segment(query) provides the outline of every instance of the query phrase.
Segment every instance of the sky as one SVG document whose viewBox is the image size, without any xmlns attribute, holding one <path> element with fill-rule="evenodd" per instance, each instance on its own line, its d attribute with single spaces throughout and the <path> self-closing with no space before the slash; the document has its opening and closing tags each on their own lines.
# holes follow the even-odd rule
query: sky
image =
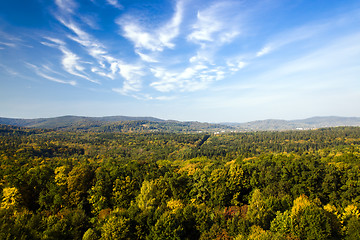
<svg viewBox="0 0 360 240">
<path fill-rule="evenodd" d="M 147 116 L 184 121 L 219 122 L 242 122 L 267 119 L 301 119 L 316 116 L 333 116 L 360 117 L 360 0 L 159 0 L 12 0 L 0 2 L 0 117 L 30 118 L 53 117 L 67 115 L 90 116 Z"/>
</svg>

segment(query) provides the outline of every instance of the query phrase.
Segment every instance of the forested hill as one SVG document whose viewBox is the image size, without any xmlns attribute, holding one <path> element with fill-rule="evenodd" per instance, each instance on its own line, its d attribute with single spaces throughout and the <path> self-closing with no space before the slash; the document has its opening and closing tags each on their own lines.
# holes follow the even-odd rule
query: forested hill
<svg viewBox="0 0 360 240">
<path fill-rule="evenodd" d="M 235 127 L 218 124 L 204 123 L 192 121 L 188 122 L 184 122 L 171 120 L 165 120 L 149 117 L 128 117 L 122 116 L 102 117 L 96 118 L 92 117 L 64 116 L 63 117 L 34 119 L 22 119 L 0 118 L 0 124 L 21 127 L 44 129 L 50 129 L 70 131 L 104 132 L 140 132 L 144 133 L 149 132 L 160 132 L 185 133 L 206 131 L 207 132 L 236 131 Z"/>
<path fill-rule="evenodd" d="M 285 120 L 273 119 L 254 121 L 249 122 L 245 123 L 223 123 L 226 125 L 233 126 L 239 130 L 248 131 L 257 131 L 280 130 L 301 130 L 332 127 L 347 126 L 360 126 L 360 117 L 341 117 L 331 116 L 329 117 L 314 117 L 305 119 L 295 120 Z"/>
<path fill-rule="evenodd" d="M 63 116 L 51 118 L 39 118 L 31 119 L 9 118 L 0 118 L 0 124 L 12 125 L 17 126 L 23 127 L 44 128 L 62 128 L 71 127 L 77 125 L 90 125 L 94 124 L 103 125 L 108 123 L 112 123 L 122 121 L 142 121 L 161 122 L 165 120 L 152 117 L 142 117 L 120 116 L 93 117 L 77 116 L 68 116 Z"/>
<path fill-rule="evenodd" d="M 226 123 L 216 124 L 203 122 L 189 121 L 181 121 L 167 120 L 151 117 L 139 117 L 119 116 L 97 117 L 69 116 L 60 116 L 62 117 L 48 118 L 27 119 L 7 118 L 0 118 L 0 124 L 34 128 L 54 129 L 58 129 L 70 131 L 114 132 L 170 132 L 183 133 L 205 131 L 210 132 L 263 131 L 300 130 L 312 129 L 343 126 L 360 126 L 360 118 L 354 117 L 316 117 L 300 120 L 289 120 L 291 121 L 273 119 L 243 123 Z"/>
<path fill-rule="evenodd" d="M 36 240 L 77 239 L 120 239 L 159 240 L 166 239 L 203 240 L 207 239 L 240 240 L 272 239 L 277 240 L 297 240 L 360 239 L 360 127 L 342 127 L 303 131 L 277 131 L 215 134 L 203 133 L 186 134 L 170 133 L 132 133 L 73 131 L 19 127 L 0 125 L 0 239 L 32 239 Z"/>
</svg>

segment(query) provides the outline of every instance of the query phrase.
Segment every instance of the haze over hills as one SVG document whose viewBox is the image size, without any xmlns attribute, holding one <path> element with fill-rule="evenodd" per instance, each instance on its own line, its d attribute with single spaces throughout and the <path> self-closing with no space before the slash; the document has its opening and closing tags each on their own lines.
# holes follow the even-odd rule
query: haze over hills
<svg viewBox="0 0 360 240">
<path fill-rule="evenodd" d="M 202 123 L 194 121 L 184 122 L 172 120 L 167 120 L 151 117 L 141 117 L 119 116 L 95 117 L 73 116 L 60 116 L 62 117 L 48 118 L 27 119 L 7 118 L 0 118 L 0 124 L 11 125 L 20 127 L 39 128 L 53 129 L 70 130 L 95 131 L 106 132 L 187 132 L 206 131 L 215 132 L 213 131 L 235 130 L 235 127 L 218 124 Z"/>
<path fill-rule="evenodd" d="M 119 116 L 93 117 L 77 116 L 73 116 L 69 115 L 67 116 L 63 116 L 51 118 L 38 118 L 32 119 L 10 118 L 0 118 L 0 124 L 15 125 L 15 126 L 26 127 L 50 128 L 62 128 L 81 123 L 107 123 L 123 121 L 150 121 L 154 122 L 165 121 L 160 119 L 151 117 L 141 117 Z"/>
<path fill-rule="evenodd" d="M 119 132 L 136 131 L 153 131 L 176 132 L 210 131 L 210 132 L 221 131 L 270 131 L 293 130 L 297 130 L 343 126 L 360 126 L 360 117 L 338 117 L 334 116 L 328 117 L 315 117 L 298 120 L 283 120 L 273 119 L 253 121 L 244 123 L 222 123 L 218 124 L 210 123 L 205 123 L 193 121 L 183 121 L 167 120 L 151 117 L 110 116 L 102 117 L 66 116 L 60 116 L 62 117 L 29 119 L 9 118 L 0 118 L 0 124 L 11 125 L 20 127 L 41 128 L 69 130 L 98 131 L 102 131 L 111 132 L 115 131 Z"/>
<path fill-rule="evenodd" d="M 225 123 L 226 125 L 230 125 L 235 127 L 239 129 L 251 131 L 274 130 L 296 130 L 320 128 L 332 127 L 345 126 L 360 126 L 360 117 L 344 117 L 330 116 L 328 117 L 314 117 L 305 119 L 295 120 L 283 120 L 273 119 L 253 121 L 245 123 Z"/>
</svg>

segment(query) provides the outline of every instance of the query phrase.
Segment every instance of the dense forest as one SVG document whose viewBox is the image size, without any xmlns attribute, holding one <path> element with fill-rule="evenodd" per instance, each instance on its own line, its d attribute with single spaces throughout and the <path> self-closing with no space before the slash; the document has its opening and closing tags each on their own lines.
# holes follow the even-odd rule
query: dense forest
<svg viewBox="0 0 360 240">
<path fill-rule="evenodd" d="M 360 127 L 343 127 L 301 131 L 230 133 L 217 134 L 211 133 L 194 133 L 128 132 L 110 131 L 98 132 L 73 130 L 67 131 L 47 129 L 37 129 L 0 125 L 0 239 L 200 239 L 360 239 Z"/>
</svg>

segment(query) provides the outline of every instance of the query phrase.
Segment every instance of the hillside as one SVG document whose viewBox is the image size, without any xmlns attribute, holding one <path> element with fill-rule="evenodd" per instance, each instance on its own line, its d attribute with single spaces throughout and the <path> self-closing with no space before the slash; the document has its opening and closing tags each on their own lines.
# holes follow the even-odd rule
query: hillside
<svg viewBox="0 0 360 240">
<path fill-rule="evenodd" d="M 356 117 L 315 117 L 298 120 L 281 120 L 275 119 L 261 120 L 243 123 L 223 123 L 217 124 L 192 121 L 183 121 L 167 120 L 151 117 L 110 116 L 104 117 L 65 116 L 50 118 L 22 119 L 10 118 L 0 118 L 0 124 L 22 127 L 53 129 L 59 129 L 69 131 L 79 130 L 82 131 L 107 132 L 195 132 L 204 131 L 211 132 L 234 131 L 271 131 L 294 130 L 301 130 L 322 128 L 344 126 L 360 126 L 360 118 Z"/>
<path fill-rule="evenodd" d="M 53 130 L 0 125 L 0 239 L 34 239 L 38 240 L 63 239 L 190 239 L 198 240 L 211 239 L 235 240 L 274 239 L 279 240 L 300 239 L 360 239 L 360 127 L 344 127 L 297 131 L 269 131 L 221 134 L 198 133 L 190 134 L 166 133 L 127 133 Z"/>
<path fill-rule="evenodd" d="M 331 127 L 348 126 L 360 126 L 360 117 L 342 117 L 330 116 L 328 117 L 314 117 L 305 119 L 295 120 L 284 120 L 272 119 L 255 121 L 244 123 L 227 123 L 226 125 L 235 127 L 239 130 L 248 131 L 252 131 L 285 130 L 301 130 L 321 128 Z"/>
<path fill-rule="evenodd" d="M 71 125 L 78 124 L 103 123 L 101 124 L 123 121 L 148 121 L 159 122 L 164 120 L 156 118 L 150 117 L 141 117 L 119 116 L 93 117 L 77 116 L 72 116 L 63 116 L 51 118 L 39 118 L 31 119 L 9 118 L 0 118 L 0 124 L 12 125 L 17 126 L 25 127 L 46 128 L 59 128 L 70 127 Z"/>
<path fill-rule="evenodd" d="M 11 125 L 21 127 L 35 128 L 54 129 L 70 131 L 82 131 L 105 132 L 189 132 L 208 131 L 212 132 L 221 131 L 235 131 L 234 127 L 219 124 L 203 123 L 194 121 L 182 122 L 183 121 L 166 120 L 150 117 L 139 117 L 119 116 L 97 117 L 67 116 L 61 116 L 63 117 L 48 118 L 26 119 L 4 118 L 0 118 L 0 124 L 7 125 Z"/>
</svg>

